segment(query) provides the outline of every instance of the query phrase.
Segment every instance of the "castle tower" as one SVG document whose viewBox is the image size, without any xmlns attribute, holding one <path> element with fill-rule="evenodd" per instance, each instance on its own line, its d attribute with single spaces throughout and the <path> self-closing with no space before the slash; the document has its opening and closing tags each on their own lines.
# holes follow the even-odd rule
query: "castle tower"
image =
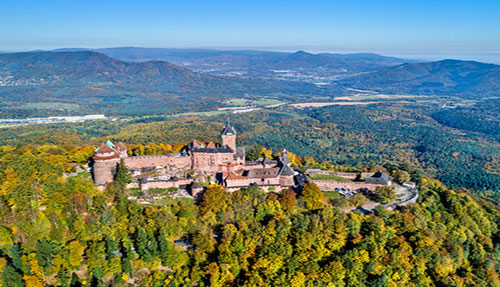
<svg viewBox="0 0 500 287">
<path fill-rule="evenodd" d="M 105 185 L 113 181 L 114 175 L 116 171 L 116 165 L 118 164 L 120 156 L 113 148 L 106 144 L 101 144 L 101 146 L 96 150 L 93 158 L 94 162 L 93 167 L 93 171 L 94 181 L 96 185 L 101 186 Z"/>
<path fill-rule="evenodd" d="M 119 157 L 121 158 L 125 158 L 128 157 L 127 148 L 122 142 L 120 142 L 115 146 L 115 150 L 119 153 Z"/>
<path fill-rule="evenodd" d="M 226 145 L 230 147 L 234 150 L 232 151 L 236 151 L 236 136 L 237 136 L 236 132 L 233 127 L 229 124 L 222 130 L 221 134 L 222 140 L 222 145 L 224 146 Z"/>
<path fill-rule="evenodd" d="M 294 177 L 295 173 L 291 167 L 290 168 L 291 163 L 288 157 L 288 151 L 284 148 L 281 155 L 281 160 L 280 165 L 281 167 L 279 172 L 280 180 L 280 184 L 283 186 L 293 186 L 294 184 Z"/>
</svg>

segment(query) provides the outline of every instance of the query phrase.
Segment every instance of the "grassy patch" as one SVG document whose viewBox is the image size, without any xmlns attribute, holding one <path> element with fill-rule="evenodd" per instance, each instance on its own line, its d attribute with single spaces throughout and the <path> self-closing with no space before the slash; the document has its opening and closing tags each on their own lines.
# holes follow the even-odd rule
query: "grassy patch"
<svg viewBox="0 0 500 287">
<path fill-rule="evenodd" d="M 344 181 L 353 181 L 350 179 L 342 177 L 332 174 L 316 174 L 312 176 L 307 176 L 312 180 L 327 180 Z"/>
<path fill-rule="evenodd" d="M 262 106 L 266 106 L 279 104 L 283 103 L 282 101 L 275 99 L 265 98 L 254 102 L 255 105 Z"/>
<path fill-rule="evenodd" d="M 324 196 L 324 198 L 333 199 L 338 199 L 342 198 L 342 197 L 339 192 L 323 192 Z"/>
<path fill-rule="evenodd" d="M 234 98 L 226 102 L 228 104 L 234 106 L 242 106 L 246 105 L 247 101 L 247 100 L 239 98 Z"/>
<path fill-rule="evenodd" d="M 83 172 L 79 172 L 76 177 L 83 178 L 91 178 L 91 173 L 87 171 L 81 171 Z"/>
</svg>

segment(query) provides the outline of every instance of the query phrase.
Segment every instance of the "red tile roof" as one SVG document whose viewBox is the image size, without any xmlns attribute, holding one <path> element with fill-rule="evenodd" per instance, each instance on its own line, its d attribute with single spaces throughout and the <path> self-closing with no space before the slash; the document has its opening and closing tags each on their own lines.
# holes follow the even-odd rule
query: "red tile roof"
<svg viewBox="0 0 500 287">
<path fill-rule="evenodd" d="M 115 148 L 116 150 L 121 151 L 126 151 L 127 149 L 127 147 L 121 142 L 117 144 Z"/>
<path fill-rule="evenodd" d="M 96 154 L 97 153 L 106 153 L 115 152 L 115 150 L 114 150 L 108 146 L 104 143 L 102 143 L 97 150 Z"/>
<path fill-rule="evenodd" d="M 229 172 L 229 176 L 226 177 L 226 180 L 232 180 L 247 179 L 247 177 L 241 175 L 237 175 L 237 174 L 231 172 L 230 174 Z"/>
</svg>

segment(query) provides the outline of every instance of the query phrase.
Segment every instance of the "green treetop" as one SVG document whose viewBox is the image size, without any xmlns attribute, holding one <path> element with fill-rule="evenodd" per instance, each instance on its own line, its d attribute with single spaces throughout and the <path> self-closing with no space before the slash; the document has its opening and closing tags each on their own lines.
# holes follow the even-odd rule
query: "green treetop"
<svg viewBox="0 0 500 287">
<path fill-rule="evenodd" d="M 127 184 L 131 182 L 132 180 L 132 178 L 129 172 L 129 170 L 127 166 L 125 164 L 123 159 L 121 159 L 117 169 L 117 172 L 115 177 L 115 181 L 120 183 Z"/>
</svg>

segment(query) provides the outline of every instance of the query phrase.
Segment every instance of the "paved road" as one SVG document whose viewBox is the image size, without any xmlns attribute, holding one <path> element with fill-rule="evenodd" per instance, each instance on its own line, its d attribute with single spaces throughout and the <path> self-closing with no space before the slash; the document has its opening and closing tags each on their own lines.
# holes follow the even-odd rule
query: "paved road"
<svg viewBox="0 0 500 287">
<path fill-rule="evenodd" d="M 394 201 L 385 205 L 386 208 L 392 210 L 399 206 L 403 206 L 411 203 L 415 203 L 418 197 L 418 193 L 417 189 L 412 187 L 408 185 L 402 185 L 395 184 L 391 185 L 395 188 L 395 192 L 398 198 Z M 360 209 L 366 212 L 373 212 L 380 203 L 371 201 L 369 201 L 357 208 L 350 207 L 343 209 L 343 212 L 350 212 L 357 209 Z"/>
</svg>

